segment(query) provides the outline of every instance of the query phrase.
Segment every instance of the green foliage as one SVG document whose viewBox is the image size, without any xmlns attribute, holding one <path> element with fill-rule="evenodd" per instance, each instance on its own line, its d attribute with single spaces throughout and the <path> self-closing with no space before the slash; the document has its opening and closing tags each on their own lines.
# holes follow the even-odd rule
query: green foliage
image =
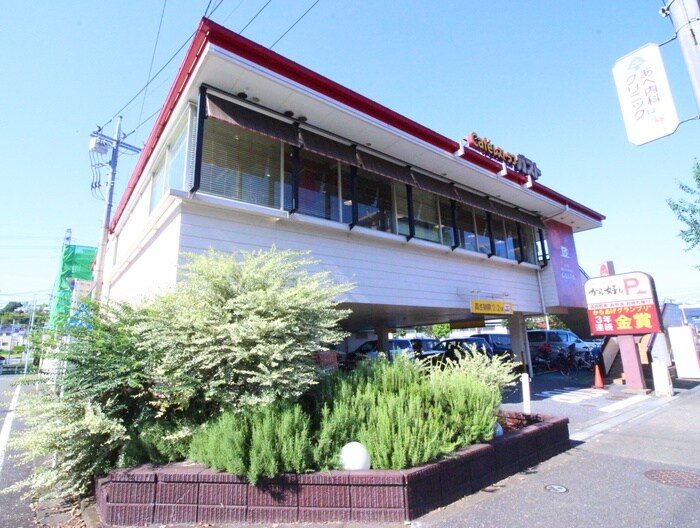
<svg viewBox="0 0 700 528">
<path fill-rule="evenodd" d="M 296 399 L 316 382 L 317 372 L 314 354 L 324 343 L 341 341 L 345 335 L 337 329 L 337 324 L 348 312 L 337 309 L 337 299 L 350 289 L 348 284 L 333 284 L 328 273 L 310 273 L 305 269 L 315 264 L 302 253 L 274 250 L 266 252 L 241 253 L 239 259 L 211 251 L 207 255 L 193 256 L 184 268 L 185 278 L 171 294 L 160 296 L 146 307 L 143 324 L 139 326 L 139 347 L 149 351 L 157 360 L 153 373 L 159 398 L 158 406 L 161 413 L 194 407 L 212 412 L 218 409 L 230 409 L 285 399 Z"/>
<path fill-rule="evenodd" d="M 333 469 L 340 466 L 339 453 L 345 444 L 354 440 L 363 443 L 369 451 L 373 469 L 403 469 L 447 456 L 457 449 L 492 437 L 502 388 L 514 382 L 515 376 L 500 357 L 492 360 L 481 354 L 466 353 L 462 359 L 433 369 L 401 356 L 391 363 L 384 360 L 364 362 L 351 372 L 337 372 L 323 379 L 305 406 L 283 402 L 224 414 L 215 423 L 204 426 L 194 436 L 190 445 L 190 459 L 224 470 L 246 476 L 254 484 L 262 477 L 272 477 L 283 472 L 301 472 L 316 468 Z"/>
<path fill-rule="evenodd" d="M 451 328 L 449 323 L 438 324 L 432 325 L 431 330 L 431 335 L 438 339 L 445 339 L 451 335 Z"/>
<path fill-rule="evenodd" d="M 678 219 L 685 224 L 686 228 L 680 231 L 680 236 L 682 240 L 688 244 L 688 250 L 692 250 L 700 245 L 700 163 L 696 160 L 694 168 L 693 181 L 694 188 L 690 185 L 678 182 L 679 188 L 688 195 L 688 199 L 683 199 L 677 200 L 668 199 L 667 202 L 669 206 Z"/>
<path fill-rule="evenodd" d="M 82 494 L 88 492 L 93 477 L 120 466 L 149 461 L 158 463 L 181 459 L 189 452 L 193 432 L 227 410 L 243 409 L 265 403 L 292 401 L 316 383 L 319 374 L 313 353 L 325 342 L 339 342 L 345 335 L 335 327 L 347 312 L 336 309 L 338 300 L 351 286 L 334 284 L 327 274 L 307 271 L 316 264 L 302 253 L 274 250 L 234 255 L 215 253 L 193 257 L 184 268 L 184 277 L 171 293 L 163 294 L 137 308 L 124 304 L 110 306 L 91 304 L 64 329 L 68 336 L 51 336 L 41 341 L 32 337 L 32 348 L 52 369 L 26 382 L 38 384 L 40 397 L 22 400 L 20 411 L 29 425 L 16 443 L 27 461 L 39 461 L 33 474 L 17 486 L 28 486 L 34 496 L 50 489 Z M 261 419 L 251 423 L 251 439 L 254 432 L 260 455 L 253 463 L 252 477 L 277 471 L 302 470 L 311 455 L 303 416 L 292 413 L 278 423 Z M 283 451 L 273 466 L 264 448 L 266 439 L 260 424 L 284 436 Z M 247 469 L 251 461 L 244 458 L 242 467 L 229 460 L 226 464 L 233 470 Z M 58 464 L 43 463 L 47 456 Z"/>
<path fill-rule="evenodd" d="M 568 326 L 556 315 L 548 314 L 549 315 L 530 316 L 525 318 L 526 328 L 529 330 L 538 330 L 547 328 L 551 329 L 570 330 Z"/>
<path fill-rule="evenodd" d="M 190 445 L 189 458 L 212 467 L 247 477 L 251 483 L 256 484 L 262 476 L 271 478 L 281 473 L 293 472 L 300 473 L 307 471 L 312 467 L 312 461 L 309 417 L 303 411 L 299 404 L 281 403 L 250 408 L 237 414 L 230 412 L 225 413 L 214 423 L 204 427 L 195 434 Z"/>
<path fill-rule="evenodd" d="M 351 373 L 327 378 L 319 392 L 319 397 L 323 402 L 315 455 L 318 466 L 325 468 L 337 467 L 337 454 L 345 443 L 356 440 L 364 444 L 369 451 L 373 467 L 383 469 L 399 469 L 420 464 L 445 456 L 460 447 L 491 438 L 496 419 L 495 410 L 500 404 L 500 389 L 516 380 L 510 366 L 499 357 L 492 360 L 482 354 L 467 353 L 460 361 L 449 362 L 441 368 L 427 368 L 402 357 L 391 363 L 384 361 L 367 362 Z"/>
<path fill-rule="evenodd" d="M 15 491 L 28 487 L 35 497 L 47 494 L 68 495 L 84 495 L 90 491 L 91 476 L 103 474 L 114 468 L 116 456 L 128 439 L 126 430 L 120 422 L 106 415 L 100 407 L 89 401 L 81 402 L 62 399 L 49 387 L 44 386 L 35 391 L 26 391 L 16 412 L 24 421 L 26 429 L 14 438 L 13 446 L 19 450 L 21 462 L 46 461 L 25 480 L 17 483 L 5 491 Z"/>
</svg>

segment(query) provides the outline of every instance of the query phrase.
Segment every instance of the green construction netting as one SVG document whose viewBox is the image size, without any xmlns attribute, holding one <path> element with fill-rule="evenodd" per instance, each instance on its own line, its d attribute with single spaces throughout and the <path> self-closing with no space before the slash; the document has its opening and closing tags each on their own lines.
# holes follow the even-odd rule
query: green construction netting
<svg viewBox="0 0 700 528">
<path fill-rule="evenodd" d="M 57 328 L 70 314 L 72 299 L 72 287 L 75 280 L 93 280 L 91 269 L 97 253 L 97 248 L 87 246 L 65 245 L 62 252 L 61 263 L 55 284 L 51 302 L 49 324 L 50 328 Z"/>
</svg>

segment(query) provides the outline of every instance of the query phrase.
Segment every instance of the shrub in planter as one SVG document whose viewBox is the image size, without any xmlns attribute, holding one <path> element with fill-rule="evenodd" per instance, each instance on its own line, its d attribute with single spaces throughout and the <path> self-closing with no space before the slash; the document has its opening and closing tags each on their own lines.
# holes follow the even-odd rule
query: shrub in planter
<svg viewBox="0 0 700 528">
<path fill-rule="evenodd" d="M 223 470 L 238 475 L 245 475 L 251 483 L 256 484 L 261 476 L 271 478 L 281 473 L 302 473 L 312 468 L 312 461 L 309 417 L 303 411 L 300 405 L 285 402 L 248 409 L 240 413 L 227 412 L 214 422 L 204 427 L 193 436 L 190 446 L 189 458 L 219 470 Z"/>
</svg>

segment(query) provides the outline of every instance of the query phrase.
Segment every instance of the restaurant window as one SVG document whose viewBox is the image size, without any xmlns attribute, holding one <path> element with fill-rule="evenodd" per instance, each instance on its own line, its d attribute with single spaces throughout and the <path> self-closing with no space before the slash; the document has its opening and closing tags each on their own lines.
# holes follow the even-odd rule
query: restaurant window
<svg viewBox="0 0 700 528">
<path fill-rule="evenodd" d="M 491 254 L 491 242 L 489 228 L 488 216 L 486 212 L 482 210 L 476 209 L 474 211 L 474 218 L 475 222 L 474 226 L 476 238 L 476 251 L 489 255 Z"/>
<path fill-rule="evenodd" d="M 339 186 L 339 162 L 302 149 L 300 153 L 299 184 L 299 201 L 297 211 L 300 213 L 340 222 L 341 210 L 341 198 Z"/>
<path fill-rule="evenodd" d="M 534 264 L 536 263 L 536 257 L 535 252 L 536 248 L 535 235 L 533 228 L 525 224 L 520 224 L 520 239 L 522 247 L 522 252 L 520 247 L 516 245 L 516 257 L 519 262 L 528 262 Z"/>
<path fill-rule="evenodd" d="M 340 167 L 341 187 L 341 217 L 340 221 L 343 223 L 348 224 L 352 223 L 352 172 L 354 168 L 342 162 Z"/>
<path fill-rule="evenodd" d="M 479 251 L 478 237 L 475 224 L 474 209 L 466 205 L 458 204 L 457 207 L 457 226 L 460 238 L 459 243 L 460 247 L 472 251 Z M 486 245 L 488 248 L 488 233 L 486 233 Z"/>
<path fill-rule="evenodd" d="M 454 227 L 452 211 L 452 201 L 440 197 L 439 202 L 440 228 L 441 232 L 441 244 L 455 248 L 459 246 L 459 242 L 455 240 L 454 231 Z"/>
<path fill-rule="evenodd" d="M 357 225 L 371 229 L 387 232 L 396 233 L 391 182 L 385 178 L 379 176 L 362 169 L 357 169 L 357 184 L 358 214 Z"/>
<path fill-rule="evenodd" d="M 515 249 L 518 244 L 517 224 L 513 221 L 497 215 L 492 215 L 492 226 L 495 249 L 495 255 L 501 257 L 515 260 L 516 256 Z"/>
<path fill-rule="evenodd" d="M 200 186 L 198 191 L 257 205 L 279 208 L 281 197 L 281 142 L 214 119 L 205 121 Z"/>
<path fill-rule="evenodd" d="M 440 219 L 438 211 L 438 201 L 436 195 L 416 188 L 412 189 L 415 238 L 440 243 Z"/>
</svg>

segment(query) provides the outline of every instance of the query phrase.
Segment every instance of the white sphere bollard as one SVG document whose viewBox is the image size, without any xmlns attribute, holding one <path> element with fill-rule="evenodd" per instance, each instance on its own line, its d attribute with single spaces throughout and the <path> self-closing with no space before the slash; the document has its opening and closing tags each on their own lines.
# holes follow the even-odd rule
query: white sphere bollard
<svg viewBox="0 0 700 528">
<path fill-rule="evenodd" d="M 358 442 L 350 442 L 341 448 L 340 456 L 343 469 L 348 470 L 366 470 L 370 468 L 370 456 L 365 446 Z"/>
</svg>

